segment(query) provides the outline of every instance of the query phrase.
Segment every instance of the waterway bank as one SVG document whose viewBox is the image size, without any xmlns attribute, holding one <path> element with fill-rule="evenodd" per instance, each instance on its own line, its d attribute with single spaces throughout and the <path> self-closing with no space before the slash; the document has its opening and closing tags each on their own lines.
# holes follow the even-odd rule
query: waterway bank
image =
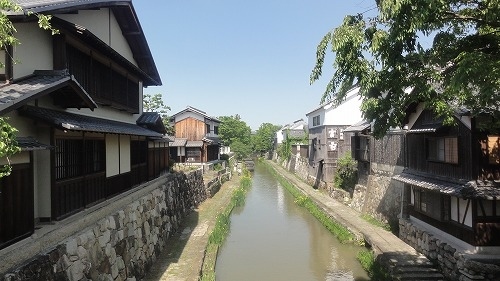
<svg viewBox="0 0 500 281">
<path fill-rule="evenodd" d="M 208 199 L 203 202 L 181 222 L 180 231 L 171 236 L 167 242 L 169 246 L 159 255 L 154 264 L 143 280 L 160 281 L 191 281 L 198 280 L 202 266 L 209 235 L 214 227 L 216 222 L 217 215 L 223 212 L 225 208 L 229 203 L 233 192 L 238 186 L 240 177 L 233 175 L 230 180 L 222 184 L 218 192 Z"/>
<path fill-rule="evenodd" d="M 305 196 L 310 198 L 333 219 L 347 228 L 358 237 L 360 237 L 372 248 L 377 260 L 385 269 L 390 275 L 392 279 L 397 280 L 412 278 L 412 280 L 444 280 L 444 276 L 436 270 L 434 265 L 424 256 L 390 232 L 380 227 L 375 226 L 363 219 L 359 213 L 345 205 L 331 198 L 325 194 L 305 183 L 276 163 L 269 160 L 265 160 L 276 172 L 303 192 Z"/>
</svg>

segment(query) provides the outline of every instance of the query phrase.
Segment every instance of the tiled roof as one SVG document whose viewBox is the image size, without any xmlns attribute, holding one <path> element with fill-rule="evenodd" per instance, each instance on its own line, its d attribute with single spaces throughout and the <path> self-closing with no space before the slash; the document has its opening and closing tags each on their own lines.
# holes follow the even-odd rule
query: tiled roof
<svg viewBox="0 0 500 281">
<path fill-rule="evenodd" d="M 23 151 L 46 150 L 52 148 L 52 146 L 44 144 L 32 137 L 17 137 L 16 140 L 18 145 L 21 149 Z"/>
<path fill-rule="evenodd" d="M 144 136 L 151 137 L 162 137 L 163 135 L 154 131 L 138 126 L 139 125 L 105 119 L 81 115 L 32 106 L 26 106 L 19 109 L 19 113 L 24 116 L 38 120 L 49 124 L 61 129 L 76 131 L 82 131 L 119 134 Z"/>
<path fill-rule="evenodd" d="M 203 147 L 203 141 L 187 141 L 186 146 L 187 147 Z"/>
<path fill-rule="evenodd" d="M 201 140 L 205 142 L 206 142 L 210 145 L 216 145 L 220 144 L 220 139 L 217 137 L 205 137 Z"/>
<path fill-rule="evenodd" d="M 186 109 L 183 110 L 178 112 L 178 113 L 172 115 L 171 117 L 174 118 L 179 115 L 186 112 L 192 112 L 200 115 L 207 119 L 215 121 L 220 123 L 221 121 L 214 117 L 209 116 L 206 112 L 190 106 L 187 106 Z"/>
<path fill-rule="evenodd" d="M 145 86 L 157 85 L 158 86 L 162 84 L 161 79 L 137 15 L 131 0 L 122 0 L 118 1 L 112 0 L 26 0 L 13 0 L 24 10 L 20 13 L 14 12 L 9 12 L 8 15 L 13 16 L 19 16 L 28 15 L 29 12 L 38 13 L 51 14 L 76 12 L 80 10 L 90 9 L 109 8 L 111 9 L 132 52 L 135 60 L 138 66 L 143 73 L 147 74 L 143 81 Z M 54 24 L 57 18 L 53 17 L 51 22 Z M 81 36 L 87 37 L 88 33 Z M 90 38 L 86 38 L 86 42 Z M 84 29 L 79 32 L 87 30 Z"/>
<path fill-rule="evenodd" d="M 139 125 L 163 134 L 166 133 L 166 130 L 161 117 L 159 113 L 153 112 L 143 112 L 143 114 L 137 119 L 136 123 Z"/>
<path fill-rule="evenodd" d="M 369 129 L 371 125 L 370 122 L 366 121 L 367 120 L 363 120 L 351 126 L 347 127 L 344 131 L 345 132 L 360 132 Z"/>
<path fill-rule="evenodd" d="M 187 139 L 183 138 L 175 138 L 175 140 L 168 145 L 171 147 L 184 147 L 186 145 Z"/>
<path fill-rule="evenodd" d="M 408 133 L 435 133 L 435 132 L 444 128 L 446 128 L 441 124 L 443 123 L 439 123 L 435 122 L 437 123 L 423 124 L 418 124 L 414 126 L 409 130 L 408 129 Z"/>
<path fill-rule="evenodd" d="M 393 176 L 393 179 L 400 182 L 413 185 L 419 187 L 435 192 L 466 199 L 474 198 L 491 200 L 500 197 L 500 183 L 493 181 L 454 181 L 441 178 L 436 178 L 408 172 L 404 172 L 399 175 Z"/>
<path fill-rule="evenodd" d="M 287 131 L 288 137 L 293 138 L 304 138 L 306 136 L 306 132 L 302 129 L 298 130 L 289 130 Z"/>
<path fill-rule="evenodd" d="M 0 114 L 8 112 L 21 106 L 32 100 L 48 94 L 53 95 L 55 104 L 60 104 L 65 107 L 83 108 L 86 107 L 93 109 L 98 107 L 88 94 L 73 77 L 65 71 L 35 71 L 34 74 L 5 85 L 0 86 Z"/>
</svg>

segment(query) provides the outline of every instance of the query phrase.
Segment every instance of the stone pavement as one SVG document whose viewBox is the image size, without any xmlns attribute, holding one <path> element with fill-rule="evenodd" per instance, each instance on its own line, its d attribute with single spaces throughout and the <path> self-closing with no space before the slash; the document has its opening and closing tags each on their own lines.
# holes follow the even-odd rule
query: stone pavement
<svg viewBox="0 0 500 281">
<path fill-rule="evenodd" d="M 326 194 L 312 187 L 295 176 L 273 161 L 266 160 L 280 174 L 310 198 L 336 221 L 349 229 L 358 239 L 362 239 L 371 246 L 374 252 L 396 281 L 397 280 L 444 280 L 443 276 L 426 257 L 404 242 L 392 233 L 382 228 L 373 225 L 361 218 L 360 213 L 349 207 L 333 199 Z"/>
<path fill-rule="evenodd" d="M 222 212 L 229 203 L 234 189 L 238 187 L 239 183 L 239 176 L 233 176 L 229 181 L 225 182 L 217 193 L 212 197 L 202 202 L 198 208 L 185 218 L 184 218 L 179 231 L 169 238 L 166 249 L 164 249 L 143 280 L 166 281 L 194 281 L 198 280 L 203 261 L 206 246 L 208 242 L 208 238 L 215 224 L 217 215 Z"/>
</svg>

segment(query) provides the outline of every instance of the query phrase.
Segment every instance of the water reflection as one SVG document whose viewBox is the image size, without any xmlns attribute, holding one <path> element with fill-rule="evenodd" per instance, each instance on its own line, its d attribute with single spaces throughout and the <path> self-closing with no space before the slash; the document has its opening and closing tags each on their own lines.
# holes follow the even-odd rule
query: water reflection
<svg viewBox="0 0 500 281">
<path fill-rule="evenodd" d="M 292 196 L 281 186 L 276 181 L 269 172 L 257 165 L 255 169 L 252 188 L 249 193 L 244 207 L 235 209 L 231 219 L 231 231 L 224 246 L 220 250 L 216 266 L 217 281 L 236 280 L 369 280 L 367 275 L 356 260 L 355 255 L 361 248 L 350 245 L 341 244 L 311 215 L 304 209 L 296 205 Z"/>
</svg>

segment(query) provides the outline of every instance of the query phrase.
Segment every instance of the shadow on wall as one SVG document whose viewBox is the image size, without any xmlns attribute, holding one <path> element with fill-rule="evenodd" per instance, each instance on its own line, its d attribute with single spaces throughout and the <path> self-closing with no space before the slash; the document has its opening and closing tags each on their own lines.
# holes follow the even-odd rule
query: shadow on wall
<svg viewBox="0 0 500 281">
<path fill-rule="evenodd" d="M 315 181 L 313 186 L 316 190 L 317 189 L 320 187 L 321 181 L 323 174 L 323 160 L 320 160 L 318 163 L 318 167 L 316 176 Z"/>
</svg>

